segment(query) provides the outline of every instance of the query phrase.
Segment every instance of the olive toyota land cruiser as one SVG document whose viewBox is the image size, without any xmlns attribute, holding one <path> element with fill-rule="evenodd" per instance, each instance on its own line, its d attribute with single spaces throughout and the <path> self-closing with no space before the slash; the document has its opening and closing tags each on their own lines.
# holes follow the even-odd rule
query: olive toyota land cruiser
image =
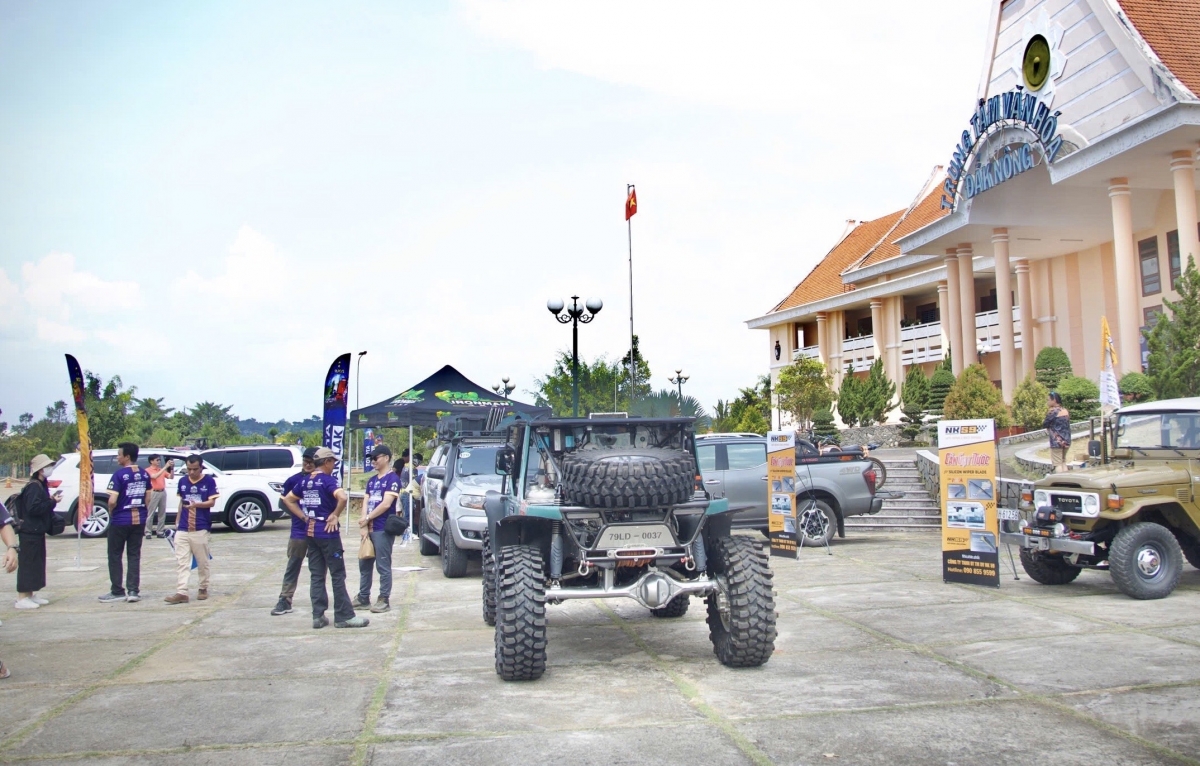
<svg viewBox="0 0 1200 766">
<path fill-rule="evenodd" d="M 732 667 L 762 666 L 771 656 L 777 631 L 771 572 L 761 541 L 731 532 L 732 513 L 727 499 L 711 499 L 704 491 L 696 461 L 692 418 L 593 417 L 586 419 L 518 419 L 508 429 L 507 445 L 496 453 L 496 471 L 506 478 L 501 492 L 488 491 L 484 504 L 488 523 L 483 544 L 483 618 L 495 628 L 495 670 L 505 680 L 532 680 L 544 673 L 547 644 L 546 606 L 571 599 L 630 598 L 660 618 L 682 617 L 692 596 L 706 598 L 710 639 L 719 662 Z"/>
<path fill-rule="evenodd" d="M 1002 541 L 1020 546 L 1021 563 L 1030 577 L 1041 584 L 1057 585 L 1073 582 L 1083 568 L 1107 569 L 1120 591 L 1138 600 L 1167 597 L 1179 583 L 1184 560 L 1200 569 L 1200 510 L 1196 488 L 1200 481 L 1200 398 L 1186 398 L 1130 405 L 1115 412 L 1107 457 L 1082 470 L 1052 474 L 1034 483 L 1023 498 L 1015 532 L 1002 533 Z"/>
</svg>

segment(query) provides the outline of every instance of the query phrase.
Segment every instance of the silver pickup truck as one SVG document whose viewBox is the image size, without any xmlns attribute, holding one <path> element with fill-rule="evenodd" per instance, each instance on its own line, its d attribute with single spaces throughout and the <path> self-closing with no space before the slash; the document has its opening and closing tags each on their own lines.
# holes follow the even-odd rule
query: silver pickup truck
<svg viewBox="0 0 1200 766">
<path fill-rule="evenodd" d="M 751 506 L 734 517 L 733 528 L 768 530 L 768 514 L 766 437 L 755 434 L 725 433 L 696 435 L 697 460 L 706 489 L 712 497 L 725 497 L 732 507 Z M 881 509 L 884 497 L 876 491 L 874 464 L 855 453 L 839 453 L 820 455 L 804 441 L 797 447 L 797 506 L 810 499 L 827 516 L 826 535 L 807 539 L 806 544 L 822 546 L 835 530 L 838 536 L 844 538 L 844 520 L 847 516 L 875 514 Z"/>
</svg>

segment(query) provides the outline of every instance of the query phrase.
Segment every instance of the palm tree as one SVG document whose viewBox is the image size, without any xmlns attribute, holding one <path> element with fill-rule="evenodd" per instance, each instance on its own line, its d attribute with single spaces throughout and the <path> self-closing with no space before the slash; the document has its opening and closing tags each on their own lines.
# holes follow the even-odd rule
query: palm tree
<svg viewBox="0 0 1200 766">
<path fill-rule="evenodd" d="M 677 392 L 667 389 L 661 389 L 645 396 L 636 403 L 632 413 L 646 417 L 689 417 L 696 418 L 696 430 L 706 430 L 710 427 L 712 422 L 701 403 L 695 398 L 691 396 L 684 396 L 682 400 L 682 406 Z"/>
</svg>

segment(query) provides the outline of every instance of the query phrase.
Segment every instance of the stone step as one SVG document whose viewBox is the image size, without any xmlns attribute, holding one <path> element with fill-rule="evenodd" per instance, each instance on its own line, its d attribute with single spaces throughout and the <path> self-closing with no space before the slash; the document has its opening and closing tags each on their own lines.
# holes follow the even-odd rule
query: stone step
<svg viewBox="0 0 1200 766">
<path fill-rule="evenodd" d="M 932 533 L 940 533 L 941 529 L 940 525 L 931 526 L 920 524 L 857 524 L 853 525 L 847 524 L 846 528 L 857 532 L 870 531 L 924 531 Z"/>
<path fill-rule="evenodd" d="M 886 507 L 874 516 L 899 516 L 910 515 L 926 517 L 930 516 L 941 517 L 941 510 L 933 507 L 925 508 L 886 508 Z"/>
</svg>

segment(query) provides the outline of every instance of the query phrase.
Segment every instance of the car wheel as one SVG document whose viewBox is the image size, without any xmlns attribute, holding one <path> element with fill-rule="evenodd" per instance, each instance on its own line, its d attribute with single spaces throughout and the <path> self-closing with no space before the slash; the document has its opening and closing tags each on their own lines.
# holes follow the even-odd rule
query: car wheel
<svg viewBox="0 0 1200 766">
<path fill-rule="evenodd" d="M 1109 551 L 1110 572 L 1115 583 L 1122 592 L 1135 599 L 1144 600 L 1164 598 L 1170 594 L 1178 584 L 1182 571 L 1182 553 L 1175 537 L 1167 528 L 1159 524 L 1148 522 L 1140 522 L 1121 529 L 1114 538 Z"/>
<path fill-rule="evenodd" d="M 494 626 L 496 622 L 496 569 L 495 560 L 493 555 L 488 531 L 485 529 L 482 534 L 482 614 L 485 625 Z"/>
<path fill-rule="evenodd" d="M 797 511 L 798 523 L 802 525 L 804 533 L 803 540 L 803 546 L 821 547 L 832 542 L 837 532 L 837 514 L 829 504 L 821 500 L 810 500 L 805 498 L 797 500 Z M 802 529 L 798 528 L 796 532 L 797 542 L 800 542 Z M 805 518 L 805 511 L 816 511 Z"/>
<path fill-rule="evenodd" d="M 690 597 L 686 595 L 679 595 L 665 606 L 658 608 L 652 608 L 650 611 L 652 615 L 657 618 L 676 618 L 681 617 L 687 613 L 690 601 Z"/>
<path fill-rule="evenodd" d="M 439 545 L 430 541 L 426 536 L 432 534 L 427 525 L 426 520 L 426 514 L 423 509 L 419 514 L 417 527 L 418 529 L 419 553 L 423 556 L 435 556 L 439 554 Z"/>
<path fill-rule="evenodd" d="M 1073 582 L 1079 575 L 1082 569 L 1067 563 L 1061 555 L 1043 554 L 1023 548 L 1020 551 L 1020 558 L 1023 569 L 1032 580 L 1044 585 L 1064 585 Z"/>
<path fill-rule="evenodd" d="M 94 501 L 91 513 L 80 528 L 77 515 L 75 525 L 83 537 L 96 538 L 104 536 L 110 524 L 110 517 L 108 507 L 99 501 Z"/>
<path fill-rule="evenodd" d="M 446 518 L 443 522 L 441 534 L 440 555 L 443 573 L 446 578 L 461 578 L 466 574 L 468 563 L 468 557 L 466 552 L 458 547 L 454 540 L 450 521 Z"/>
<path fill-rule="evenodd" d="M 262 501 L 249 496 L 235 498 L 226 509 L 226 524 L 236 532 L 255 532 L 263 527 L 266 517 L 266 510 Z"/>
</svg>

